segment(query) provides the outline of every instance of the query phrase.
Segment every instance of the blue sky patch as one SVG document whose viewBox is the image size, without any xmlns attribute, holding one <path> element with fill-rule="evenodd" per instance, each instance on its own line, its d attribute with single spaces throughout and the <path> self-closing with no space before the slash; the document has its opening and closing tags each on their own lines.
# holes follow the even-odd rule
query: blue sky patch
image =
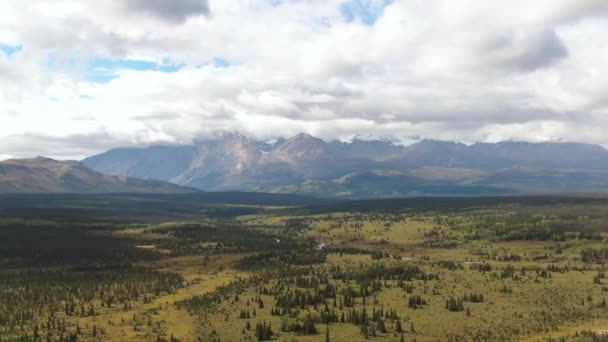
<svg viewBox="0 0 608 342">
<path fill-rule="evenodd" d="M 112 59 L 99 57 L 92 60 L 88 65 L 86 73 L 86 79 L 93 82 L 100 83 L 106 83 L 112 80 L 118 76 L 116 71 L 126 69 L 140 71 L 155 71 L 167 73 L 177 72 L 181 69 L 183 65 L 175 64 L 169 58 L 164 58 L 161 63 L 158 63 L 150 61 L 130 59 Z"/>
<path fill-rule="evenodd" d="M 51 68 L 55 66 L 57 62 L 57 56 L 55 52 L 52 52 L 47 55 L 47 67 Z"/>
<path fill-rule="evenodd" d="M 228 67 L 232 64 L 227 60 L 223 58 L 214 58 L 213 63 L 215 67 L 223 68 Z"/>
<path fill-rule="evenodd" d="M 89 69 L 113 70 L 120 69 L 128 69 L 140 71 L 150 71 L 173 72 L 177 71 L 183 66 L 172 63 L 167 59 L 163 59 L 162 63 L 158 63 L 150 61 L 127 59 L 118 59 L 96 58 L 89 63 Z"/>
<path fill-rule="evenodd" d="M 234 64 L 230 61 L 224 58 L 220 57 L 216 57 L 211 60 L 211 61 L 199 64 L 194 67 L 198 69 L 205 67 L 210 67 L 212 66 L 216 68 L 227 68 L 233 66 Z"/>
<path fill-rule="evenodd" d="M 5 55 L 9 57 L 18 52 L 22 50 L 22 46 L 20 45 L 13 45 L 2 43 L 0 43 L 0 51 L 2 51 Z"/>
<path fill-rule="evenodd" d="M 341 14 L 346 22 L 351 22 L 356 20 L 360 20 L 366 25 L 373 26 L 377 19 L 382 15 L 384 8 L 392 3 L 392 0 L 349 0 L 349 1 L 342 3 L 340 7 Z"/>
<path fill-rule="evenodd" d="M 118 77 L 118 75 L 111 71 L 89 70 L 87 70 L 85 77 L 87 81 L 88 81 L 96 83 L 105 84 L 109 82 Z"/>
</svg>

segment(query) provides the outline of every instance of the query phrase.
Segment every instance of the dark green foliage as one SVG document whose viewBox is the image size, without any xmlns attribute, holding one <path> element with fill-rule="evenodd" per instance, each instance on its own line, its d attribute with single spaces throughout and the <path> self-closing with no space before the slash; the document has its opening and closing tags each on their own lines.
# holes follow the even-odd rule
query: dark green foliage
<svg viewBox="0 0 608 342">
<path fill-rule="evenodd" d="M 129 266 L 131 262 L 165 257 L 159 253 L 132 248 L 138 240 L 116 237 L 115 230 L 132 226 L 153 237 L 145 241 L 170 251 L 168 255 L 200 255 L 202 273 L 213 268 L 214 255 L 232 252 L 255 252 L 238 262 L 238 268 L 252 272 L 246 279 L 238 279 L 206 295 L 192 297 L 176 303 L 176 309 L 186 309 L 202 321 L 220 312 L 225 321 L 236 318 L 243 319 L 235 326 L 245 340 L 285 339 L 291 334 L 324 334 L 318 324 L 325 324 L 325 340 L 329 340 L 330 324 L 334 340 L 341 323 L 356 325 L 362 336 L 404 340 L 404 324 L 410 323 L 409 331 L 415 334 L 414 324 L 406 314 L 401 320 L 392 306 L 404 311 L 405 301 L 410 309 L 444 304 L 448 311 L 463 311 L 461 319 L 466 319 L 468 332 L 442 335 L 450 341 L 516 340 L 527 334 L 555 331 L 564 324 L 598 318 L 606 307 L 602 286 L 593 286 L 588 282 L 604 283 L 604 268 L 590 263 L 602 263 L 607 252 L 602 248 L 583 249 L 579 254 L 585 265 L 571 259 L 573 245 L 561 240 L 572 238 L 597 240 L 606 233 L 599 228 L 607 222 L 602 214 L 571 212 L 571 208 L 536 208 L 510 207 L 503 212 L 485 208 L 423 217 L 411 213 L 414 209 L 408 208 L 397 214 L 353 214 L 347 218 L 309 217 L 286 219 L 276 226 L 253 223 L 248 226 L 239 221 L 213 221 L 199 218 L 201 212 L 191 213 L 188 221 L 150 225 L 143 220 L 157 221 L 164 201 L 146 197 L 150 207 L 139 205 L 137 220 L 122 215 L 128 208 L 112 219 L 104 209 L 99 209 L 104 222 L 92 216 L 86 219 L 70 209 L 73 221 L 61 207 L 55 212 L 42 208 L 38 213 L 26 213 L 29 219 L 0 219 L 0 237 L 4 240 L 0 247 L 0 266 L 25 268 L 36 264 L 56 266 L 54 272 L 0 272 L 0 341 L 55 341 L 86 340 L 92 336 L 100 340 L 108 339 L 93 318 L 108 307 L 129 310 L 140 302 L 151 303 L 157 296 L 174 291 L 181 283 L 181 278 L 167 273 L 158 274 Z M 439 253 L 429 252 L 430 256 L 412 254 L 413 259 L 401 259 L 411 253 L 406 249 L 397 250 L 385 240 L 369 245 L 369 250 L 325 248 L 317 248 L 316 243 L 295 233 L 313 226 L 316 219 L 328 221 L 331 226 L 345 227 L 361 233 L 366 219 L 387 230 L 404 220 L 425 220 L 436 226 L 421 243 L 434 247 L 454 247 L 472 240 L 483 240 L 470 244 L 472 252 L 463 261 L 440 260 Z M 539 307 L 513 314 L 535 323 L 507 333 L 503 330 L 490 331 L 473 326 L 494 303 L 494 299 L 525 297 L 528 286 L 544 286 L 552 283 L 551 277 L 566 277 L 577 271 L 586 272 L 587 286 L 595 297 L 575 297 L 576 304 L 563 307 L 555 293 L 536 291 Z M 540 253 L 518 255 L 500 242 L 517 238 L 553 241 Z M 370 258 L 352 258 L 362 262 L 326 263 L 345 254 L 368 254 Z M 262 320 L 269 312 L 280 325 L 281 332 L 274 334 L 270 325 Z M 12 207 L 0 213 L 0 217 L 26 211 L 22 208 Z M 400 296 L 393 302 L 387 302 L 383 290 Z M 206 206 L 203 215 L 228 211 Z M 457 274 L 455 287 L 444 286 L 443 279 L 451 279 Z M 467 276 L 486 282 L 482 287 L 467 280 Z M 87 318 L 88 324 L 74 325 L 76 317 Z M 155 333 L 161 342 L 169 340 L 168 333 Z M 68 323 L 50 315 L 51 311 L 67 317 Z M 237 303 L 238 307 L 233 314 L 222 310 Z M 29 238 L 40 252 L 27 247 Z M 259 320 L 254 328 L 249 320 L 257 316 Z M 415 318 L 429 309 L 423 309 L 412 314 Z M 179 217 L 187 212 L 173 207 Z M 217 334 L 208 340 L 218 341 L 221 337 Z M 507 296 L 515 288 L 517 296 Z M 434 199 L 440 208 L 443 200 Z M 568 258 L 574 263 L 561 263 Z M 575 292 L 567 296 L 582 296 Z"/>
<path fill-rule="evenodd" d="M 302 326 L 302 333 L 306 335 L 313 335 L 317 333 L 317 330 L 315 324 L 310 316 L 308 316 L 304 322 Z"/>
<path fill-rule="evenodd" d="M 200 314 L 212 311 L 217 304 L 221 303 L 223 299 L 232 297 L 236 294 L 240 294 L 246 288 L 257 285 L 261 279 L 253 277 L 252 279 L 240 279 L 231 282 L 227 285 L 218 287 L 214 292 L 207 294 L 194 296 L 184 300 L 176 302 L 177 309 L 185 308 L 190 312 L 194 314 Z M 256 317 L 255 308 L 254 307 L 251 317 Z M 249 313 L 247 309 L 245 319 Z"/>
<path fill-rule="evenodd" d="M 419 306 L 425 305 L 427 304 L 426 300 L 425 300 L 418 295 L 413 295 L 415 296 L 410 296 L 408 299 L 408 307 L 411 308 L 415 309 L 421 307 Z"/>
<path fill-rule="evenodd" d="M 381 333 L 387 333 L 387 331 L 384 320 L 381 318 L 376 321 L 376 330 Z"/>
<path fill-rule="evenodd" d="M 329 270 L 335 279 L 347 281 L 353 280 L 362 283 L 373 283 L 373 281 L 380 279 L 403 280 L 411 281 L 412 280 L 432 280 L 437 279 L 437 275 L 428 273 L 417 265 L 398 263 L 375 263 L 355 271 L 344 268 L 334 267 Z"/>
<path fill-rule="evenodd" d="M 395 328 L 395 332 L 399 333 L 403 333 L 403 329 L 401 324 L 401 320 L 397 320 Z"/>
<path fill-rule="evenodd" d="M 112 307 L 120 305 L 127 306 L 130 301 L 172 293 L 182 286 L 183 278 L 177 274 L 165 272 L 157 272 L 126 266 L 113 266 L 115 267 L 83 268 L 61 271 L 1 272 L 0 277 L 0 335 L 11 336 L 19 335 L 20 327 L 31 326 L 35 333 L 39 334 L 38 322 L 45 322 L 45 334 L 52 336 L 59 336 L 65 330 L 65 322 L 56 318 L 59 311 L 67 316 L 82 317 L 93 317 L 97 314 L 95 308 L 100 301 L 102 306 Z M 77 335 L 80 331 L 80 327 L 76 326 Z M 95 326 L 93 332 L 98 333 Z"/>
<path fill-rule="evenodd" d="M 453 261 L 449 261 L 443 260 L 441 261 L 440 261 L 433 263 L 433 265 L 447 269 L 452 271 L 460 269 L 463 269 L 463 265 L 460 263 L 455 262 Z"/>
<path fill-rule="evenodd" d="M 507 284 L 504 284 L 497 290 L 501 293 L 512 293 L 513 291 L 511 287 L 506 285 Z"/>
<path fill-rule="evenodd" d="M 602 263 L 606 262 L 606 258 L 608 257 L 608 249 L 602 248 L 603 249 L 589 248 L 585 248 L 580 251 L 581 259 L 583 262 L 592 263 Z"/>
<path fill-rule="evenodd" d="M 290 331 L 297 332 L 305 334 L 316 334 L 316 329 L 315 324 L 309 314 L 302 324 L 293 318 L 288 316 L 282 318 L 282 331 Z M 334 322 L 338 322 L 338 318 L 335 310 L 329 311 L 328 309 L 321 312 L 321 323 L 328 324 Z"/>
<path fill-rule="evenodd" d="M 481 272 L 490 272 L 492 269 L 491 265 L 487 263 L 471 263 L 469 267 L 472 270 L 477 270 Z"/>
<path fill-rule="evenodd" d="M 483 294 L 477 293 L 472 293 L 470 294 L 465 294 L 463 298 L 464 301 L 466 301 L 474 303 L 481 303 L 484 301 L 484 297 Z"/>
<path fill-rule="evenodd" d="M 510 265 L 506 265 L 501 272 L 500 277 L 502 279 L 513 277 L 515 274 L 515 268 L 512 266 L 514 265 L 508 264 Z"/>
<path fill-rule="evenodd" d="M 159 255 L 152 251 L 133 248 L 135 242 L 130 239 L 112 237 L 112 230 L 117 227 L 112 224 L 99 223 L 81 224 L 39 220 L 8 219 L 0 221 L 0 267 L 5 268 L 14 268 L 34 266 L 38 268 L 48 266 L 68 265 L 73 266 L 107 264 L 123 264 L 134 261 L 159 259 Z"/>
<path fill-rule="evenodd" d="M 279 237 L 267 234 L 259 230 L 236 224 L 220 223 L 183 222 L 154 228 L 154 233 L 167 235 L 174 238 L 158 241 L 158 246 L 172 251 L 172 255 L 195 255 L 209 253 L 223 253 L 273 250 L 272 254 L 284 257 L 292 250 L 311 246 L 312 242 L 301 239 L 296 241 L 287 234 Z M 251 256 L 251 260 L 246 258 L 241 263 L 241 268 L 252 267 L 248 264 L 257 259 Z M 214 246 L 205 246 L 204 242 L 212 242 Z"/>
<path fill-rule="evenodd" d="M 602 284 L 601 279 L 605 278 L 604 272 L 600 271 L 598 271 L 598 273 L 594 276 L 593 281 L 594 284 Z"/>
<path fill-rule="evenodd" d="M 58 218 L 67 222 L 90 222 L 92 217 L 101 222 L 163 222 L 203 215 L 207 217 L 222 219 L 259 212 L 265 210 L 259 206 L 296 206 L 332 204 L 337 201 L 286 194 L 274 194 L 250 192 L 201 192 L 189 194 L 0 194 L 0 217 L 20 217 L 30 219 L 45 218 L 54 219 Z"/>
<path fill-rule="evenodd" d="M 259 321 L 256 325 L 255 331 L 255 335 L 259 342 L 260 341 L 264 341 L 269 340 L 271 339 L 273 334 L 272 329 L 270 324 L 265 322 L 261 323 Z"/>
<path fill-rule="evenodd" d="M 446 300 L 445 308 L 449 310 L 450 311 L 464 311 L 464 309 L 463 300 L 459 298 L 455 298 L 451 296 L 450 296 L 448 300 Z"/>
</svg>

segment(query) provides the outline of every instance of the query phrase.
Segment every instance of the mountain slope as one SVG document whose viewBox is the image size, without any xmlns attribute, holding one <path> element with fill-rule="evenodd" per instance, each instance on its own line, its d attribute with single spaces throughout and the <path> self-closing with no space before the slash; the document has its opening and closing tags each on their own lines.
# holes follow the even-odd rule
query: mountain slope
<svg viewBox="0 0 608 342">
<path fill-rule="evenodd" d="M 195 192 L 195 190 L 181 187 L 174 184 L 159 181 L 138 179 L 121 176 L 108 176 L 92 170 L 77 161 L 58 161 L 48 158 L 38 157 L 31 159 L 13 159 L 0 162 L 0 193 L 184 193 Z"/>
<path fill-rule="evenodd" d="M 195 187 L 203 189 L 224 190 L 232 190 L 242 188 L 247 179 L 248 173 L 255 169 L 263 153 L 255 144 L 255 142 L 239 134 L 223 134 L 219 139 L 213 140 L 204 140 L 196 143 L 194 157 L 190 160 L 188 165 L 180 174 L 173 178 L 168 180 L 177 184 L 181 184 Z"/>
<path fill-rule="evenodd" d="M 408 170 L 377 170 L 368 172 L 352 173 L 339 178 L 328 180 L 308 180 L 301 183 L 264 189 L 263 191 L 273 193 L 294 193 L 310 196 L 348 198 L 352 199 L 430 196 L 476 196 L 522 194 L 549 194 L 583 192 L 608 192 L 608 171 L 520 168 L 510 168 L 490 171 L 473 169 L 430 167 Z"/>
<path fill-rule="evenodd" d="M 469 150 L 480 156 L 480 159 L 487 161 L 495 160 L 502 166 L 519 166 L 545 168 L 580 169 L 593 170 L 608 169 L 608 151 L 601 146 L 581 143 L 568 143 L 564 142 L 552 143 L 534 143 L 505 141 L 493 144 L 485 143 L 478 143 L 469 147 Z M 488 165 L 489 168 L 496 168 L 498 165 Z"/>
<path fill-rule="evenodd" d="M 337 152 L 354 158 L 374 160 L 375 161 L 383 161 L 389 159 L 402 152 L 404 146 L 398 145 L 398 142 L 387 139 L 378 138 L 366 140 L 356 137 L 351 141 L 348 142 L 336 141 L 329 142 Z"/>
<path fill-rule="evenodd" d="M 608 168 L 608 151 L 599 145 L 554 142 L 544 143 L 512 142 L 466 144 L 434 140 L 421 140 L 407 146 L 399 145 L 399 140 L 382 138 L 363 139 L 356 138 L 349 142 L 334 141 L 328 142 L 307 134 L 300 134 L 287 139 L 281 138 L 260 142 L 237 133 L 223 133 L 214 138 L 201 140 L 187 146 L 154 146 L 146 148 L 116 149 L 83 160 L 84 164 L 102 173 L 166 181 L 210 191 L 274 191 L 359 197 L 378 197 L 417 194 L 473 194 L 552 191 L 556 189 L 587 190 L 598 186 L 598 174 L 602 175 Z M 463 169 L 476 176 L 471 179 L 456 181 Z"/>
<path fill-rule="evenodd" d="M 196 153 L 196 148 L 193 146 L 152 146 L 144 149 L 140 148 L 117 148 L 95 156 L 86 159 L 84 164 L 90 168 L 104 174 L 125 176 L 143 179 L 153 179 L 157 180 L 168 181 L 180 175 L 190 164 Z"/>
</svg>

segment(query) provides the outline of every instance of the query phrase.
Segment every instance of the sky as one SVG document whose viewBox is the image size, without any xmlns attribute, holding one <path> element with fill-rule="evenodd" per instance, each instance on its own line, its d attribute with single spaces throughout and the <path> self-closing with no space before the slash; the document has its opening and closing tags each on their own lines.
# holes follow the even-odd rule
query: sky
<svg viewBox="0 0 608 342">
<path fill-rule="evenodd" d="M 356 134 L 405 138 L 414 136 L 463 142 L 515 140 L 532 141 L 574 141 L 608 145 L 608 1 L 604 0 L 130 0 L 114 1 L 94 0 L 4 0 L 0 2 L 0 158 L 44 156 L 75 160 L 119 146 L 142 146 L 159 143 L 182 144 L 223 131 L 237 131 L 262 140 L 305 132 L 327 140 L 346 139 Z"/>
</svg>

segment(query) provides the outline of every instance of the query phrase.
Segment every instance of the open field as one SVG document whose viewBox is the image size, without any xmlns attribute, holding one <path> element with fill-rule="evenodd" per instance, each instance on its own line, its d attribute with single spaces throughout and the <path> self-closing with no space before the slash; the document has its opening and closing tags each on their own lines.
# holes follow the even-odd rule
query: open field
<svg viewBox="0 0 608 342">
<path fill-rule="evenodd" d="M 604 275 L 608 246 L 608 200 L 601 197 L 570 197 L 433 199 L 332 203 L 312 207 L 287 201 L 284 206 L 269 197 L 258 205 L 253 198 L 236 202 L 233 197 L 211 201 L 144 197 L 92 196 L 59 196 L 48 202 L 37 196 L 22 196 L 13 202 L 3 201 L 0 205 L 0 341 L 358 341 L 362 340 L 393 341 L 597 341 L 608 327 L 608 279 Z M 184 203 L 184 207 L 166 208 L 165 203 Z M 107 209 L 123 207 L 112 216 Z"/>
</svg>

